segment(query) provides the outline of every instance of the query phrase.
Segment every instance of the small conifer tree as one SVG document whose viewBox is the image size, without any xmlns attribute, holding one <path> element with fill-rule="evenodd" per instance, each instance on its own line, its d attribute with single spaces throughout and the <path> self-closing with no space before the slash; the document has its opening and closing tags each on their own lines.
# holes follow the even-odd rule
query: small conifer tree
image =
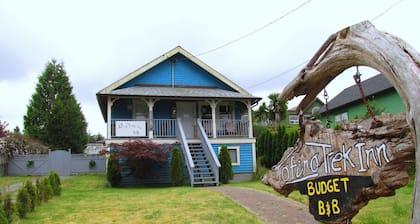
<svg viewBox="0 0 420 224">
<path fill-rule="evenodd" d="M 8 219 L 8 223 L 12 223 L 15 218 L 16 214 L 16 209 L 15 205 L 12 200 L 12 198 L 10 194 L 7 194 L 4 200 L 3 207 L 4 211 L 6 215 L 7 221 Z"/>
<path fill-rule="evenodd" d="M 55 171 L 51 171 L 48 178 L 50 183 L 53 190 L 53 194 L 56 195 L 60 195 L 61 193 L 61 181 L 59 176 L 57 172 Z"/>
<path fill-rule="evenodd" d="M 220 180 L 223 184 L 227 184 L 229 181 L 229 180 L 233 179 L 233 172 L 231 158 L 226 145 L 222 145 L 221 149 L 220 150 L 219 156 L 218 158 L 221 165 Z"/>
<path fill-rule="evenodd" d="M 171 169 L 171 180 L 173 185 L 178 186 L 182 185 L 184 177 L 182 162 L 182 157 L 180 151 L 178 147 L 173 147 L 172 150 Z"/>
<path fill-rule="evenodd" d="M 27 180 L 25 184 L 25 187 L 30 197 L 31 203 L 31 207 L 30 211 L 34 211 L 35 210 L 35 206 L 38 200 L 38 197 L 36 188 L 32 183 L 30 180 Z"/>
<path fill-rule="evenodd" d="M 120 184 L 121 178 L 119 162 L 115 155 L 111 153 L 111 154 L 108 159 L 107 166 L 107 179 L 111 186 L 114 187 L 118 186 Z"/>
<path fill-rule="evenodd" d="M 21 218 L 25 218 L 27 214 L 31 209 L 31 200 L 29 195 L 25 187 L 21 187 L 18 192 L 16 200 L 16 205 L 19 217 Z"/>
<path fill-rule="evenodd" d="M 42 177 L 42 183 L 41 181 L 42 189 L 42 198 L 43 202 L 46 202 L 52 198 L 54 194 L 54 192 L 51 185 L 48 177 L 44 177 L 43 179 Z"/>
</svg>

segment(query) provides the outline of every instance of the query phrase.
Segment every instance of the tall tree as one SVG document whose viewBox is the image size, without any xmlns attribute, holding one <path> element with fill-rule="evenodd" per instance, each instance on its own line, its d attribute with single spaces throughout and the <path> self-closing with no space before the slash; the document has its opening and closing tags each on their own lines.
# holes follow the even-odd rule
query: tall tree
<svg viewBox="0 0 420 224">
<path fill-rule="evenodd" d="M 86 131 L 87 125 L 79 104 L 78 104 L 72 91 L 72 87 L 67 76 L 62 63 L 57 63 L 56 60 L 52 60 L 47 64 L 43 73 L 39 77 L 35 92 L 33 95 L 27 108 L 27 112 L 24 118 L 24 134 L 39 140 L 50 147 L 53 150 L 71 148 L 73 153 L 81 153 L 87 141 L 88 136 Z"/>
</svg>

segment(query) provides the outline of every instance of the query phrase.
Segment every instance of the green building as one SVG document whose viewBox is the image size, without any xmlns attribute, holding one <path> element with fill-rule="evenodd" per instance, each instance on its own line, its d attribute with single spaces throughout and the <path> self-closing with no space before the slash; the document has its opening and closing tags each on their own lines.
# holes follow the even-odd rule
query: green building
<svg viewBox="0 0 420 224">
<path fill-rule="evenodd" d="M 326 125 L 327 114 L 331 122 L 331 127 L 332 127 L 343 122 L 357 118 L 364 118 L 367 110 L 362 98 L 358 85 L 354 85 L 345 89 L 328 102 L 328 111 L 326 111 L 326 107 L 325 105 L 320 109 L 321 119 L 324 126 Z M 382 108 L 383 112 L 393 114 L 407 111 L 406 110 L 405 105 L 397 92 L 384 75 L 379 74 L 360 83 L 361 85 L 367 100 L 372 103 L 378 108 Z"/>
</svg>

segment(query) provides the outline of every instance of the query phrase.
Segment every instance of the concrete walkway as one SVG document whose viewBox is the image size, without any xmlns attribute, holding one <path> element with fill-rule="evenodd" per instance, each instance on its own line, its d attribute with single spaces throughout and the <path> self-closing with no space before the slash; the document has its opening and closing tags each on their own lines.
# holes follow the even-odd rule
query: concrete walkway
<svg viewBox="0 0 420 224">
<path fill-rule="evenodd" d="M 238 203 L 259 217 L 267 223 L 297 224 L 303 224 L 318 223 L 309 212 L 308 207 L 293 200 L 287 198 L 277 197 L 267 192 L 239 187 L 209 187 L 204 189 L 218 192 Z"/>
</svg>

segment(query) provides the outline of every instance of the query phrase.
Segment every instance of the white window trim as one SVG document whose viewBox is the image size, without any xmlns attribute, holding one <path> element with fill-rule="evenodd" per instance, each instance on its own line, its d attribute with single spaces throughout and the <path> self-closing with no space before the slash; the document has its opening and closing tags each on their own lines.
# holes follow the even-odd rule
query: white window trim
<svg viewBox="0 0 420 224">
<path fill-rule="evenodd" d="M 289 115 L 289 124 L 298 124 L 299 123 L 298 119 L 299 121 L 298 115 Z M 295 119 L 290 119 L 292 118 L 297 118 Z"/>
<path fill-rule="evenodd" d="M 232 166 L 240 166 L 240 146 L 227 146 L 229 152 L 230 149 L 235 149 L 236 151 L 237 161 L 236 163 L 232 162 Z M 221 146 L 219 146 L 218 149 L 218 154 L 220 154 Z"/>
</svg>

